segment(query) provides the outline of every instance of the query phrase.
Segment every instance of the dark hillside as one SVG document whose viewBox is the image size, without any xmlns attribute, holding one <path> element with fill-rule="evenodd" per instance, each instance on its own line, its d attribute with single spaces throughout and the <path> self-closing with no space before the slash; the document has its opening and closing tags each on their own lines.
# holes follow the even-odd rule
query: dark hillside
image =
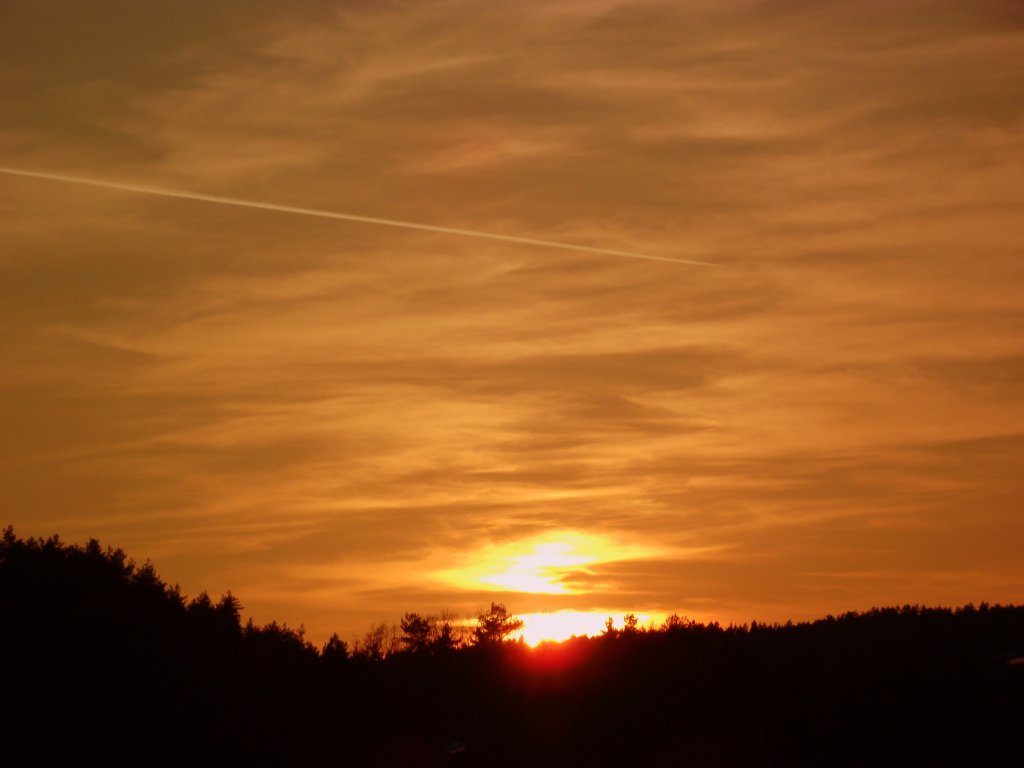
<svg viewBox="0 0 1024 768">
<path fill-rule="evenodd" d="M 492 766 L 642 765 L 689 766 L 775 765 L 1019 765 L 1019 728 L 1024 719 L 1024 664 L 1010 663 L 1024 653 L 1024 607 L 886 608 L 787 626 L 718 627 L 674 618 L 657 630 L 616 631 L 533 649 L 477 634 L 477 644 L 431 640 L 422 616 L 406 614 L 404 650 L 350 652 L 336 637 L 319 651 L 288 627 L 241 625 L 239 602 L 229 594 L 215 601 L 204 594 L 190 600 L 119 550 L 65 545 L 57 539 L 21 540 L 8 528 L 0 544 L 0 684 L 6 749 L 32 755 L 33 764 L 65 765 L 93 756 L 107 765 L 465 765 Z"/>
</svg>

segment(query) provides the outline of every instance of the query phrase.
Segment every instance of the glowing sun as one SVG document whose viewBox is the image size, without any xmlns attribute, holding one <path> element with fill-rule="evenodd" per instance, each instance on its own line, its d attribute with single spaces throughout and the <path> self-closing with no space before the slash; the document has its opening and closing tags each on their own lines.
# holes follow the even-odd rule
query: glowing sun
<svg viewBox="0 0 1024 768">
<path fill-rule="evenodd" d="M 599 564 L 650 556 L 653 550 L 638 546 L 624 544 L 606 537 L 569 531 L 549 533 L 527 539 L 489 546 L 472 554 L 461 567 L 436 572 L 441 580 L 464 589 L 480 589 L 556 595 L 582 594 L 594 591 L 599 587 L 592 567 Z"/>
<path fill-rule="evenodd" d="M 619 628 L 623 627 L 624 617 L 620 612 L 562 610 L 554 612 L 520 614 L 516 617 L 524 621 L 524 625 L 516 637 L 522 636 L 524 642 L 531 646 L 536 646 L 544 642 L 561 642 L 575 636 L 592 636 L 600 634 L 605 630 L 608 619 L 612 619 L 614 627 Z M 664 617 L 651 614 L 637 614 L 638 623 L 643 626 Z"/>
</svg>

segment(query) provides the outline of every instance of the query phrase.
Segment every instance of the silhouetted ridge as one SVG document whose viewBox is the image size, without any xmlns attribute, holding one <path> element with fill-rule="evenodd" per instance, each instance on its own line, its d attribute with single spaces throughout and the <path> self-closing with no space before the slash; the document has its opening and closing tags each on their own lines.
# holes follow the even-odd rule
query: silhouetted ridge
<svg viewBox="0 0 1024 768">
<path fill-rule="evenodd" d="M 634 621 L 598 636 L 531 648 L 504 641 L 518 621 L 497 603 L 479 615 L 474 641 L 457 617 L 406 613 L 399 625 L 376 624 L 352 649 L 335 634 L 318 652 L 298 631 L 273 622 L 264 626 L 240 623 L 242 606 L 234 596 L 187 598 L 161 581 L 150 564 L 139 566 L 118 549 L 63 544 L 58 538 L 21 540 L 8 527 L 0 541 L 0 708 L 12 744 L 29 749 L 32 764 L 63 765 L 94 755 L 106 765 L 393 765 L 397 766 L 750 765 L 1019 765 L 1019 731 L 1024 713 L 1024 664 L 1010 663 L 1024 656 L 1024 607 L 884 608 L 797 624 L 720 627 L 673 616 L 658 629 L 644 630 Z"/>
</svg>

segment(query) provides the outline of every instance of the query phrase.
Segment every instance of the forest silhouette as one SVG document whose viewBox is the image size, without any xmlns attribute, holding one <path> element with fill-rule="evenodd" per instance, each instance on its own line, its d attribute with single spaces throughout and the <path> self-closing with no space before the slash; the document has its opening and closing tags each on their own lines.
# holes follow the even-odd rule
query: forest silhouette
<svg viewBox="0 0 1024 768">
<path fill-rule="evenodd" d="M 138 565 L 119 549 L 64 544 L 59 538 L 21 539 L 8 527 L 0 541 L 0 715 L 8 733 L 3 752 L 38 765 L 66 765 L 95 760 L 114 766 L 294 765 L 299 766 L 736 766 L 1019 765 L 1024 690 L 1024 606 L 902 607 L 872 609 L 798 624 L 721 626 L 672 616 L 661 627 L 608 626 L 603 634 L 533 648 L 507 640 L 522 624 L 501 604 L 491 604 L 470 628 L 456 616 L 406 613 L 397 624 L 376 624 L 350 646 L 335 634 L 319 649 L 288 625 L 242 623 L 242 605 L 234 595 L 187 597 L 161 580 L 150 564 Z"/>
</svg>

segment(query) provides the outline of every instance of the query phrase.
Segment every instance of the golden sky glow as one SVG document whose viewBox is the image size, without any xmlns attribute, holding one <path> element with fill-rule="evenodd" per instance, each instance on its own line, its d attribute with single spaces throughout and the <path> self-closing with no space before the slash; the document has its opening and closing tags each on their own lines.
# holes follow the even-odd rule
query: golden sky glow
<svg viewBox="0 0 1024 768">
<path fill-rule="evenodd" d="M 0 5 L 0 166 L 720 264 L 704 267 L 549 249 L 0 174 L 0 521 L 25 536 L 54 534 L 121 546 L 190 593 L 234 591 L 254 620 L 302 623 L 317 642 L 336 630 L 348 637 L 409 610 L 474 615 L 494 600 L 521 614 L 683 614 L 720 622 L 795 619 L 888 603 L 1024 602 L 1024 190 L 1024 6 L 1017 0 L 747 0 L 374 3 L 318 0 L 137 3 L 58 0 Z"/>
<path fill-rule="evenodd" d="M 600 584 L 574 584 L 574 575 L 593 576 L 592 566 L 653 556 L 656 552 L 636 546 L 630 546 L 606 537 L 570 531 L 557 531 L 524 540 L 472 549 L 464 555 L 466 563 L 462 568 L 442 571 L 436 575 L 442 580 L 462 589 L 492 589 L 513 592 L 566 595 L 600 591 Z"/>
</svg>

